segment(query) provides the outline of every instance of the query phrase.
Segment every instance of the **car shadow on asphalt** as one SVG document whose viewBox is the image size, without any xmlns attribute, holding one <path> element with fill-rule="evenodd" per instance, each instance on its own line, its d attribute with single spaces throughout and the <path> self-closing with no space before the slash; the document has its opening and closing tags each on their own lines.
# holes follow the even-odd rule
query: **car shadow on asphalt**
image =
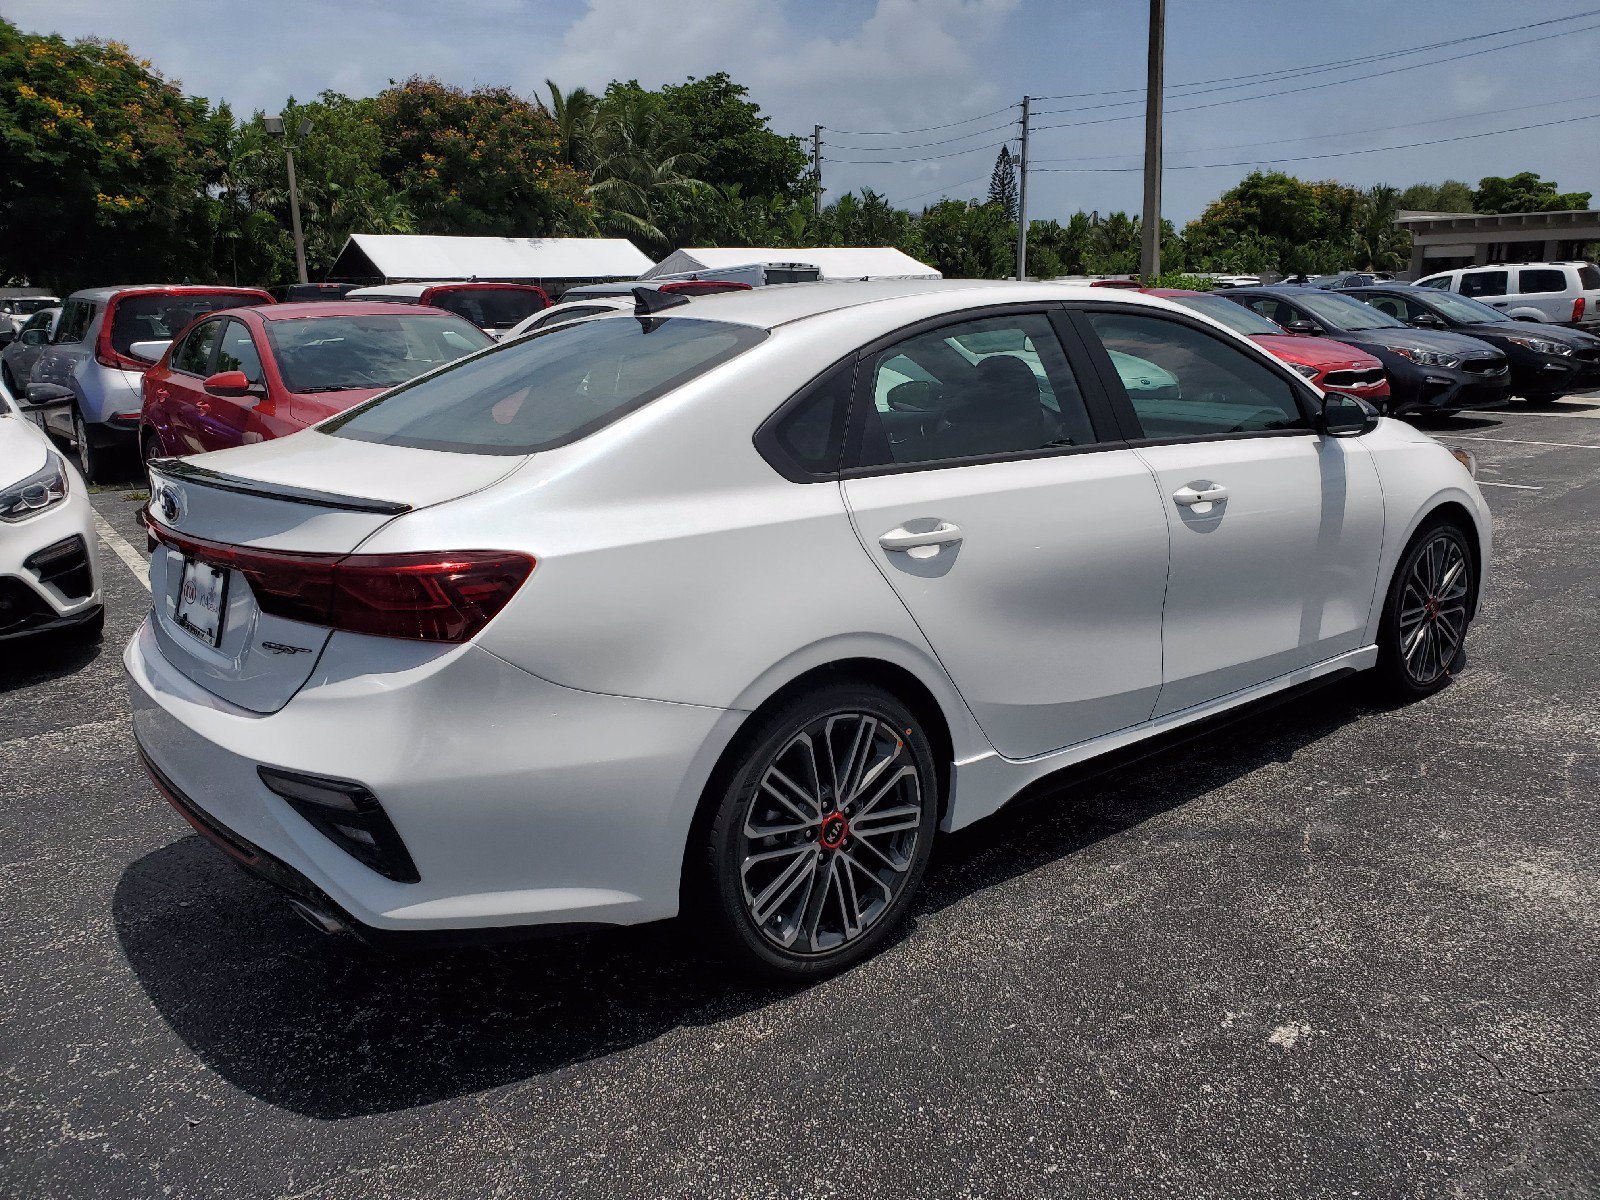
<svg viewBox="0 0 1600 1200">
<path fill-rule="evenodd" d="M 199 837 L 189 835 L 127 866 L 112 899 L 115 928 L 126 958 L 158 1012 L 202 1061 L 233 1085 L 268 1103 L 314 1118 L 335 1119 L 407 1109 L 514 1083 L 649 1042 L 680 1028 L 711 1025 L 781 1001 L 804 989 L 751 980 L 703 951 L 682 922 L 484 947 L 394 955 L 318 934 L 302 922 L 270 887 L 241 872 Z M 983 823 L 940 839 L 909 927 L 897 939 L 915 938 L 918 919 L 1004 881 L 1113 837 L 1335 732 L 1371 708 L 1352 685 L 1339 684 L 1272 712 L 1270 722 L 1239 725 L 1083 782 L 1046 781 Z"/>
<path fill-rule="evenodd" d="M 89 640 L 68 630 L 38 634 L 3 643 L 4 668 L 0 670 L 0 699 L 9 691 L 45 683 L 71 676 L 84 669 L 109 648 L 101 636 Z"/>
</svg>

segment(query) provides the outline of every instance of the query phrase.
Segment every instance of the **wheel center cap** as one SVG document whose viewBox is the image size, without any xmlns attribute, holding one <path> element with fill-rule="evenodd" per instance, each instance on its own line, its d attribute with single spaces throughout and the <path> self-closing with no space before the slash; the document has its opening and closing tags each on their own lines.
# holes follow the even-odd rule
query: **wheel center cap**
<svg viewBox="0 0 1600 1200">
<path fill-rule="evenodd" d="M 835 812 L 830 814 L 822 821 L 820 829 L 820 844 L 825 848 L 831 850 L 837 849 L 844 843 L 849 831 L 849 823 L 842 814 Z"/>
<path fill-rule="evenodd" d="M 1429 597 L 1426 602 L 1425 606 L 1427 615 L 1430 620 L 1437 620 L 1439 613 L 1439 604 L 1435 598 Z"/>
</svg>

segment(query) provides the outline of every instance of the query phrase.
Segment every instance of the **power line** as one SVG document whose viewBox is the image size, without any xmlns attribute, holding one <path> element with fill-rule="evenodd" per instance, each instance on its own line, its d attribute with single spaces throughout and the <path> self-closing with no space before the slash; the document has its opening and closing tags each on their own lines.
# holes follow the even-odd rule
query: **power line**
<svg viewBox="0 0 1600 1200">
<path fill-rule="evenodd" d="M 931 132 L 952 128 L 982 120 L 1016 108 L 1018 104 L 1011 104 L 1001 108 L 969 118 L 940 125 L 913 129 L 882 131 L 861 131 L 827 128 L 827 132 L 855 136 L 900 136 Z"/>
<path fill-rule="evenodd" d="M 1600 99 L 1599 93 L 1497 109 L 1390 126 L 1301 136 L 1249 143 L 1191 147 L 1180 150 L 1168 150 L 1174 154 L 1186 154 L 1237 149 L 1243 149 L 1385 132 L 1515 112 L 1583 101 Z M 1136 157 L 1135 152 L 1095 156 L 1038 158 L 1032 161 L 1040 163 L 1064 163 L 1093 162 Z"/>
<path fill-rule="evenodd" d="M 834 143 L 839 149 L 873 152 L 893 151 L 934 147 L 959 142 L 1015 126 L 1015 121 L 1008 122 L 949 138 L 926 142 L 898 145 L 856 146 Z M 829 134 L 838 132 L 828 128 Z"/>
<path fill-rule="evenodd" d="M 1165 91 L 1202 87 L 1212 84 L 1229 84 L 1238 81 L 1278 82 L 1274 77 L 1323 73 L 1447 47 L 1585 18 L 1600 14 L 1600 8 L 1551 19 L 1402 49 L 1361 56 L 1332 63 L 1310 64 L 1304 67 L 1284 68 L 1258 73 L 1172 84 Z M 1036 98 L 1046 100 L 1079 99 L 1144 92 L 1144 88 L 1124 88 L 1096 92 L 1052 95 Z"/>
<path fill-rule="evenodd" d="M 1449 63 L 1555 38 L 1600 29 L 1600 23 L 1572 30 L 1566 30 L 1474 51 L 1465 54 L 1436 59 L 1357 76 L 1271 92 L 1210 102 L 1205 104 L 1169 109 L 1169 113 L 1193 112 L 1217 107 L 1286 95 L 1297 94 Z M 1136 114 L 1033 127 L 1035 132 L 1137 119 L 1142 115 Z"/>
<path fill-rule="evenodd" d="M 983 175 L 950 184 L 942 184 L 936 187 L 915 195 L 889 202 L 895 206 L 906 204 L 941 191 L 947 192 L 974 183 L 979 182 L 988 177 Z"/>
<path fill-rule="evenodd" d="M 1517 127 L 1402 144 L 1359 150 L 1328 152 L 1320 154 L 1277 158 L 1272 159 L 1205 163 L 1167 166 L 1165 170 L 1205 169 L 1212 168 L 1273 165 L 1379 153 L 1394 150 L 1419 148 L 1551 127 L 1600 118 L 1600 112 Z M 1036 173 L 1129 173 L 1143 171 L 1143 167 L 1109 167 L 1105 168 L 1036 168 Z"/>
<path fill-rule="evenodd" d="M 910 164 L 935 161 L 989 151 L 996 151 L 1007 142 L 998 143 L 974 147 L 964 150 L 911 158 L 901 158 L 885 160 L 863 160 L 843 158 L 824 158 L 826 162 L 840 164 L 869 165 Z"/>
</svg>

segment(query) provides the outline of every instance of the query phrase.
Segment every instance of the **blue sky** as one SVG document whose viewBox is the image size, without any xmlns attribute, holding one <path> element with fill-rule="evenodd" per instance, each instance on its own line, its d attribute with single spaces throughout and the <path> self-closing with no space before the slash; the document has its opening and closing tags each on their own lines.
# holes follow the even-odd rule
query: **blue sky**
<svg viewBox="0 0 1600 1200">
<path fill-rule="evenodd" d="M 869 186 L 916 207 L 943 194 L 980 195 L 1014 110 L 931 133 L 870 137 L 833 130 L 909 130 L 959 121 L 1014 104 L 1022 94 L 1069 97 L 1039 102 L 1037 126 L 1075 124 L 1034 136 L 1037 166 L 1073 169 L 1031 177 L 1030 216 L 1062 216 L 1076 209 L 1138 209 L 1140 173 L 1081 173 L 1084 168 L 1139 167 L 1143 127 L 1137 104 L 1098 108 L 1137 98 L 1144 79 L 1146 0 L 284 0 L 199 4 L 190 0 L 6 0 L 6 15 L 25 29 L 121 39 L 192 91 L 249 112 L 330 88 L 359 96 L 419 72 L 462 85 L 505 84 L 532 95 L 548 76 L 567 87 L 635 77 L 648 86 L 724 69 L 746 85 L 780 132 L 806 134 L 820 122 L 830 159 L 919 159 L 900 163 L 826 163 L 829 192 Z M 1338 71 L 1316 71 L 1319 65 L 1599 10 L 1596 0 L 1408 0 L 1168 0 L 1167 78 L 1170 85 L 1297 69 L 1269 83 L 1168 101 L 1165 215 L 1182 223 L 1252 168 L 1182 169 L 1185 164 L 1273 158 L 1418 142 L 1600 113 L 1600 27 L 1600 10 L 1592 17 Z M 1536 170 L 1568 190 L 1600 190 L 1600 119 L 1414 149 L 1282 165 L 1303 177 L 1400 184 Z M 1438 60 L 1553 33 L 1544 41 L 1365 80 L 1183 113 L 1174 110 Z"/>
</svg>

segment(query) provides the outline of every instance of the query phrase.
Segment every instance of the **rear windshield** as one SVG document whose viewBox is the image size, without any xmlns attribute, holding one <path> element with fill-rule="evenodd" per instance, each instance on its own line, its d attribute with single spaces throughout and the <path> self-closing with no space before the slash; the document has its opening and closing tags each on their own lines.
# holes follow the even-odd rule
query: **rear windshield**
<svg viewBox="0 0 1600 1200">
<path fill-rule="evenodd" d="M 407 387 L 396 389 L 321 426 L 323 432 L 364 441 L 446 451 L 497 454 L 525 454 L 573 442 L 747 350 L 767 336 L 764 331 L 741 325 L 687 318 L 624 318 L 579 321 L 522 338 Z"/>
<path fill-rule="evenodd" d="M 483 329 L 503 329 L 516 325 L 529 316 L 548 306 L 539 292 L 516 289 L 495 289 L 469 288 L 441 290 L 430 295 L 427 304 L 453 312 Z"/>
<path fill-rule="evenodd" d="M 1218 297 L 1202 296 L 1171 297 L 1177 303 L 1211 318 L 1239 333 L 1247 335 L 1266 334 L 1284 334 L 1282 328 L 1258 313 L 1232 301 Z"/>
<path fill-rule="evenodd" d="M 267 302 L 260 296 L 235 292 L 193 292 L 181 294 L 137 293 L 124 295 L 116 301 L 113 311 L 110 337 L 113 348 L 119 353 L 131 357 L 134 342 L 153 340 L 171 341 L 194 320 L 209 313 L 225 309 L 257 306 Z"/>
<path fill-rule="evenodd" d="M 266 322 L 268 341 L 287 390 L 296 393 L 391 387 L 495 343 L 486 333 L 459 319 L 428 313 L 398 312 L 391 314 L 291 318 Z"/>
</svg>

